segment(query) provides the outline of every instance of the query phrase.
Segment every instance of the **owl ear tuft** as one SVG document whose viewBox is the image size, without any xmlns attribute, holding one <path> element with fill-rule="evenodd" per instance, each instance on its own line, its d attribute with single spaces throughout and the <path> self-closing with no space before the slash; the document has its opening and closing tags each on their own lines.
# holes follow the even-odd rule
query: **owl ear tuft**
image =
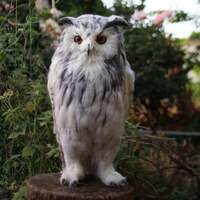
<svg viewBox="0 0 200 200">
<path fill-rule="evenodd" d="M 129 27 L 129 23 L 122 17 L 114 15 L 113 15 L 108 18 L 108 22 L 105 24 L 104 29 L 115 26 L 125 27 Z"/>
<path fill-rule="evenodd" d="M 63 17 L 59 19 L 58 22 L 59 25 L 63 26 L 67 25 L 66 26 L 74 25 L 74 19 L 76 18 L 70 17 Z"/>
</svg>

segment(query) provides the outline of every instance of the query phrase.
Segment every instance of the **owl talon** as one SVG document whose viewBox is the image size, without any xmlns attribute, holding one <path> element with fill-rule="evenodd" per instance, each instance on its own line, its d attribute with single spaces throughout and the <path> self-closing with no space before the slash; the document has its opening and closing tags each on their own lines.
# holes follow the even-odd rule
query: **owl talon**
<svg viewBox="0 0 200 200">
<path fill-rule="evenodd" d="M 67 185 L 68 183 L 66 179 L 64 179 L 60 178 L 60 184 L 63 185 Z"/>
<path fill-rule="evenodd" d="M 77 180 L 75 180 L 70 182 L 65 179 L 60 179 L 60 183 L 65 186 L 67 186 L 71 188 L 75 187 L 79 185 L 79 181 Z"/>
<path fill-rule="evenodd" d="M 79 181 L 75 180 L 77 181 L 70 182 L 68 185 L 70 188 L 77 187 L 79 185 Z"/>
<path fill-rule="evenodd" d="M 126 179 L 125 179 L 121 181 L 117 183 L 118 182 L 110 182 L 109 186 L 112 187 L 124 187 L 128 185 L 128 183 Z"/>
<path fill-rule="evenodd" d="M 126 179 L 122 181 L 121 186 L 127 186 L 128 185 L 128 181 Z"/>
</svg>

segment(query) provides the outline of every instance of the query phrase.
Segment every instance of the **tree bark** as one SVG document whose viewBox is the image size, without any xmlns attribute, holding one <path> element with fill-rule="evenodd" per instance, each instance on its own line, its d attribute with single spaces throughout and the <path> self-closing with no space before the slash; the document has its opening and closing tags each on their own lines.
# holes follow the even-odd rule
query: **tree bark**
<svg viewBox="0 0 200 200">
<path fill-rule="evenodd" d="M 69 187 L 60 185 L 59 180 L 60 174 L 56 173 L 54 174 L 47 174 L 37 175 L 29 179 L 27 182 L 28 189 L 27 200 L 134 200 L 133 190 L 130 186 L 122 187 L 108 187 L 102 184 L 99 180 L 95 179 L 86 180 L 76 187 L 70 188 Z"/>
</svg>

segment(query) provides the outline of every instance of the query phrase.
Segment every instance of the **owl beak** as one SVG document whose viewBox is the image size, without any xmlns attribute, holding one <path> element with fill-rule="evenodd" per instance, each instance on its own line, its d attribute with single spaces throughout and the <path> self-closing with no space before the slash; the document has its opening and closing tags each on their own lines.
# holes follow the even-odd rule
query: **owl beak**
<svg viewBox="0 0 200 200">
<path fill-rule="evenodd" d="M 88 44 L 87 55 L 89 56 L 91 52 L 93 47 L 92 46 L 91 44 Z"/>
<path fill-rule="evenodd" d="M 88 48 L 87 52 L 88 56 L 89 56 L 91 49 L 90 48 L 90 44 L 88 44 Z"/>
</svg>

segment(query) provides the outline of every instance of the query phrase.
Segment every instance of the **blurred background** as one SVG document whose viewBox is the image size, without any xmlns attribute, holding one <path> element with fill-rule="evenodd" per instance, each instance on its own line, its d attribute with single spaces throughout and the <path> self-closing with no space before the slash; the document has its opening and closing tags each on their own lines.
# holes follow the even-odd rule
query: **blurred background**
<svg viewBox="0 0 200 200">
<path fill-rule="evenodd" d="M 122 16 L 130 22 L 131 26 L 125 33 L 125 43 L 128 60 L 136 74 L 134 100 L 131 106 L 128 120 L 125 125 L 127 132 L 123 139 L 123 143 L 115 163 L 116 167 L 126 175 L 129 181 L 136 189 L 136 199 L 144 199 L 195 200 L 200 199 L 200 157 L 199 152 L 200 122 L 200 2 L 196 0 L 183 1 L 179 0 L 168 0 L 162 1 L 150 0 L 29 0 L 0 0 L 0 7 L 0 138 L 0 199 L 9 199 L 20 200 L 25 199 L 26 193 L 25 180 L 31 176 L 39 173 L 56 172 L 60 170 L 59 153 L 52 130 L 52 119 L 51 108 L 46 86 L 48 69 L 62 29 L 57 22 L 61 16 L 76 16 L 87 13 L 109 16 L 113 14 Z"/>
</svg>

